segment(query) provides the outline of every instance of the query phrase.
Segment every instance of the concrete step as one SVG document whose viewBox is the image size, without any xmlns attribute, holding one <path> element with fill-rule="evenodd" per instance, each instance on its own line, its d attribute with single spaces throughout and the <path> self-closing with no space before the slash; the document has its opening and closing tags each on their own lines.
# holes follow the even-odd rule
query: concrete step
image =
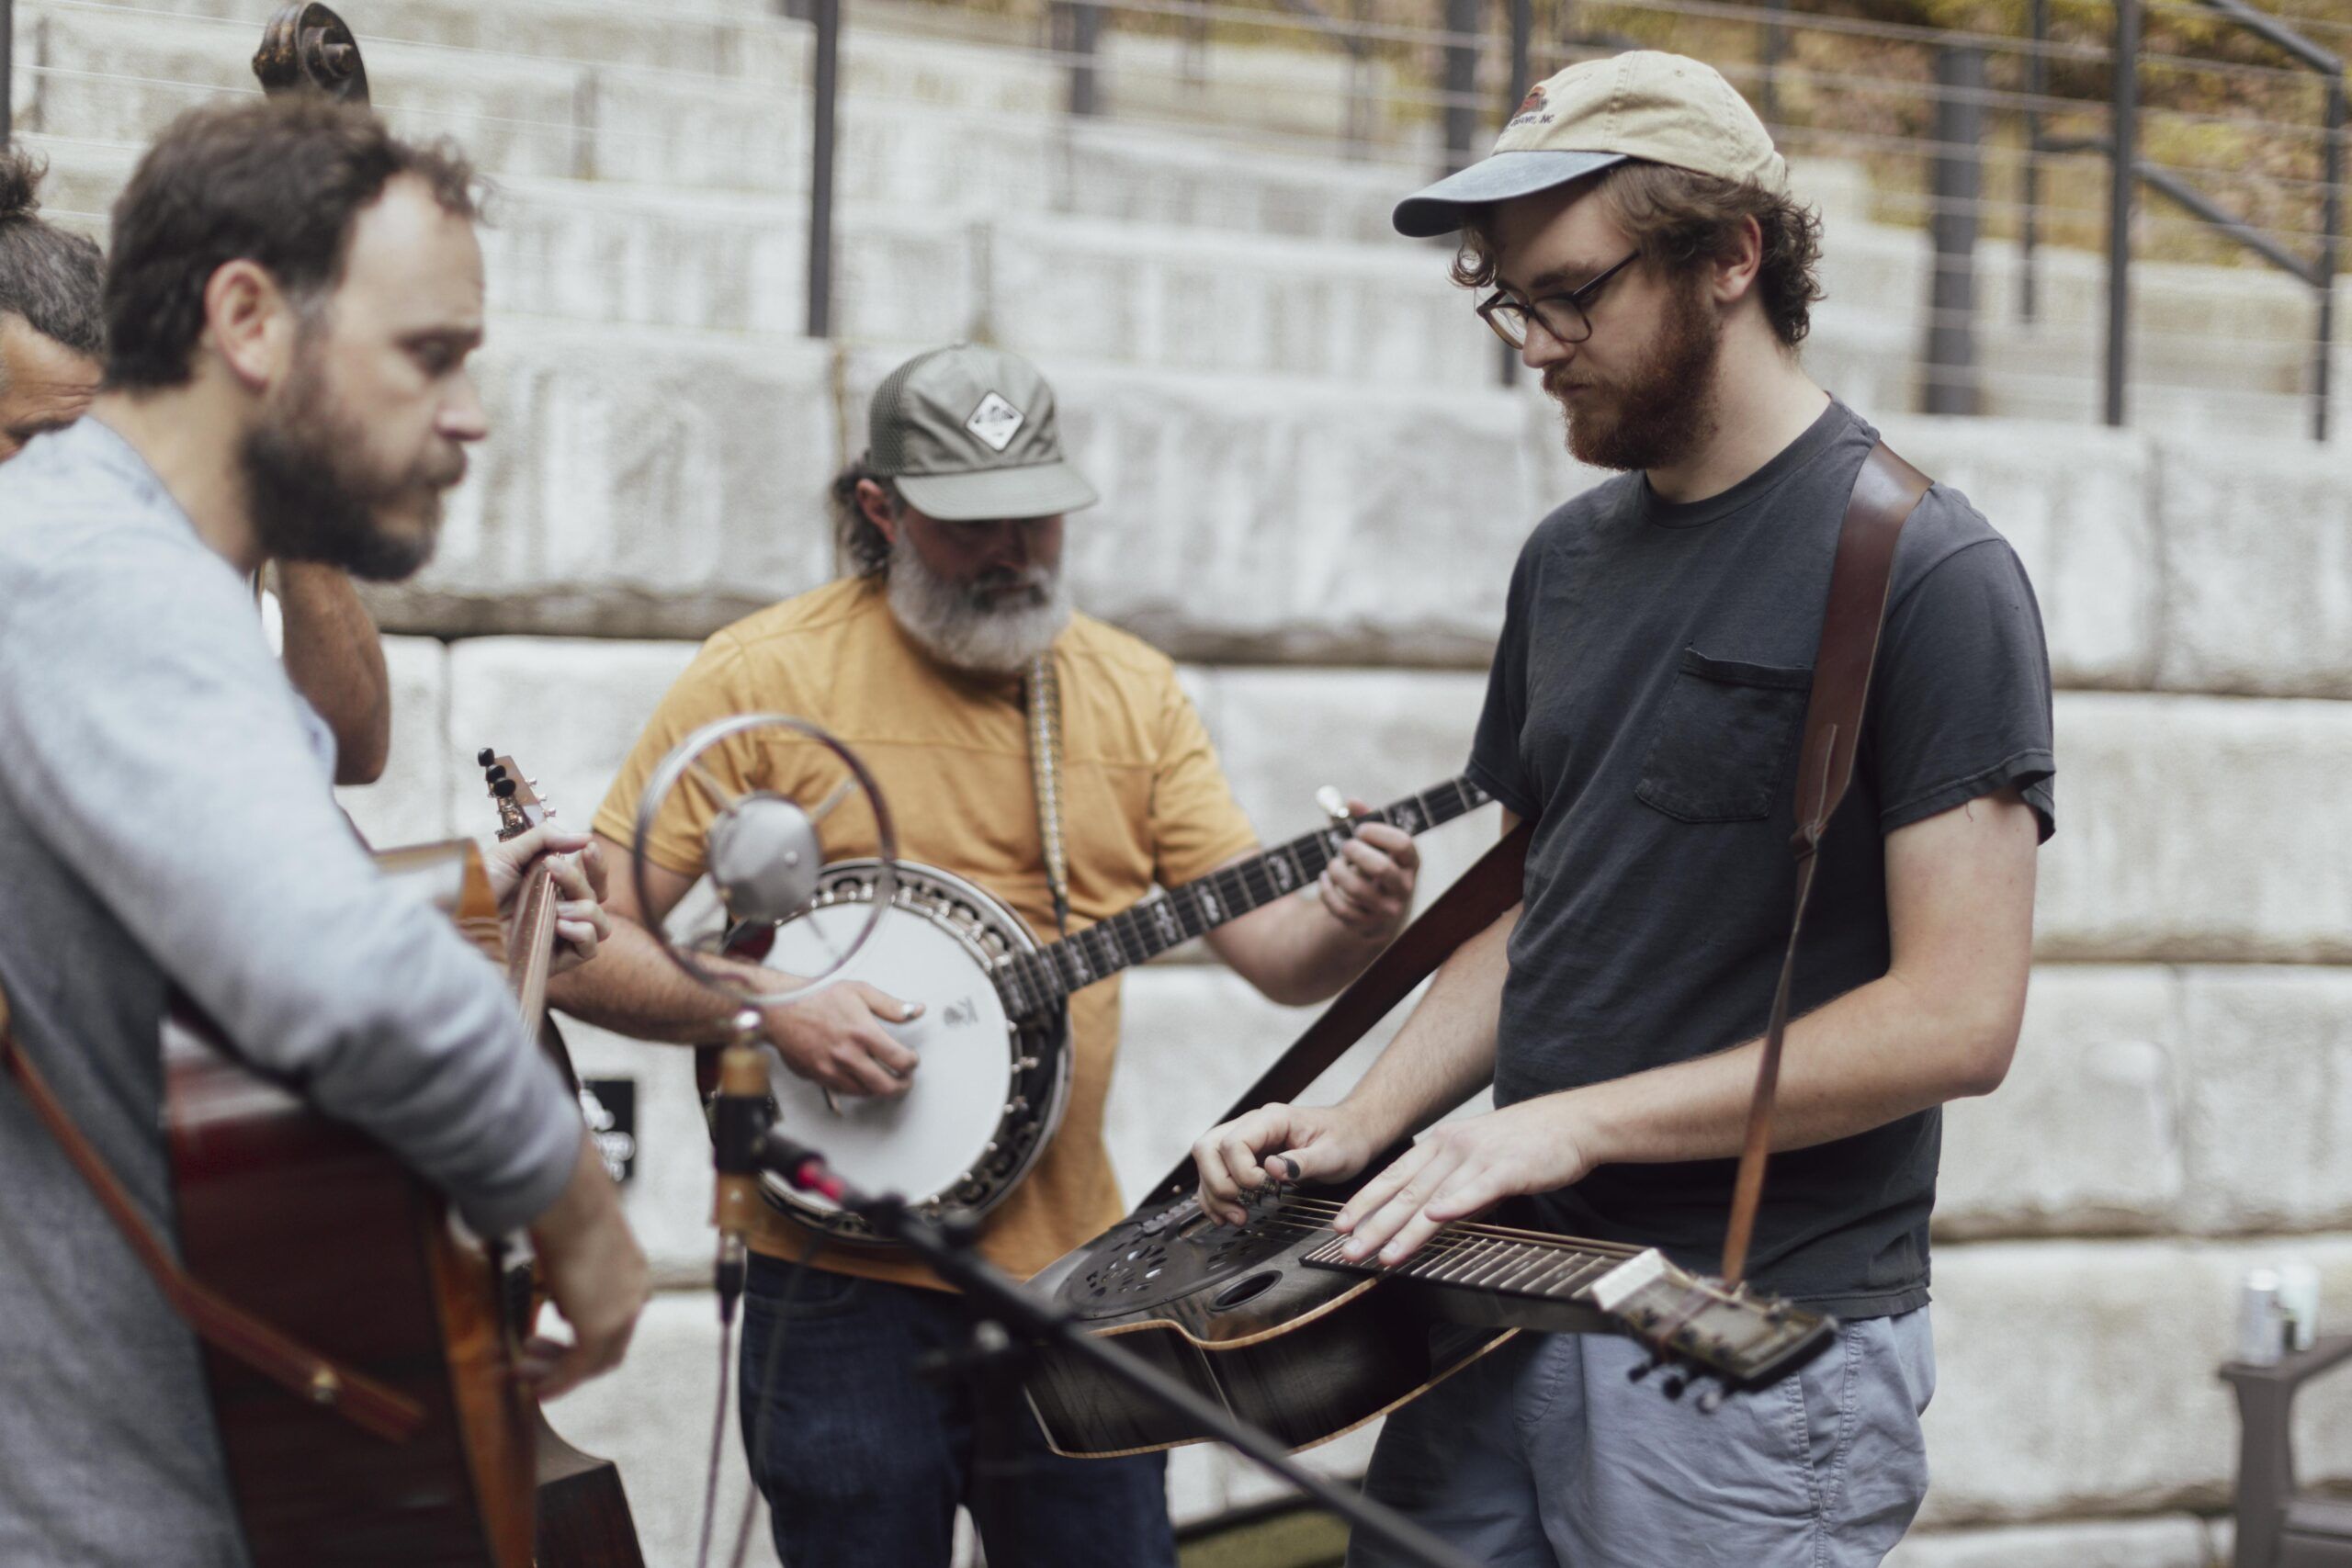
<svg viewBox="0 0 2352 1568">
<path fill-rule="evenodd" d="M 1482 665 L 1495 633 L 1508 567 L 1534 520 L 1600 477 L 1567 460 L 1553 407 L 1532 389 L 1447 389 L 1157 370 L 1046 355 L 1072 455 L 1107 498 L 1071 529 L 1069 567 L 1087 603 L 1188 658 Z M 866 398 L 904 349 L 835 350 L 797 340 L 592 327 L 501 315 L 494 321 L 481 372 L 493 427 L 432 568 L 377 601 L 394 628 L 452 635 L 702 636 L 748 609 L 821 581 L 831 569 L 820 492 L 836 466 L 863 445 Z M 2287 440 L 2207 446 L 2074 425 L 1880 416 L 1894 446 L 1967 493 L 2015 544 L 2036 585 L 2060 682 L 2071 684 L 2352 696 L 2352 502 L 2341 452 Z"/>
<path fill-rule="evenodd" d="M 1482 662 L 1497 625 L 1508 561 L 1532 519 L 1580 484 L 1558 453 L 1555 413 L 1540 395 L 1170 372 L 1048 358 L 1073 455 L 1111 500 L 1072 531 L 1071 568 L 1117 618 L 1192 655 Z M 862 446 L 865 401 L 903 349 L 854 350 L 837 369 L 822 345 L 584 327 L 498 318 L 481 371 L 495 433 L 454 507 L 439 559 L 414 581 L 386 591 L 379 604 L 393 626 L 461 636 L 500 631 L 637 636 L 701 635 L 755 604 L 812 585 L 829 571 L 830 547 L 817 498 L 849 442 Z"/>
<path fill-rule="evenodd" d="M 1163 127 L 1063 118 L 1052 76 L 1023 57 L 973 45 L 852 32 L 845 52 L 837 188 L 847 200 L 916 210 L 1048 210 L 1134 220 L 1321 238 L 1393 242 L 1387 216 L 1396 199 L 1434 173 L 1434 154 L 1395 147 L 1352 161 L 1323 143 L 1254 142 L 1229 115 Z M 609 38 L 589 27 L 577 52 L 557 52 L 566 34 L 521 28 L 512 53 L 437 40 L 489 37 L 450 0 L 418 0 L 415 11 L 394 10 L 367 51 L 377 101 L 394 122 L 416 135 L 454 135 L 483 168 L 501 175 L 655 182 L 668 187 L 800 193 L 807 186 L 806 42 L 783 24 L 718 30 L 683 52 L 714 57 L 707 71 L 608 59 L 635 48 L 637 23 Z M 228 92 L 251 92 L 249 27 L 201 12 L 229 0 L 177 0 L 195 14 L 170 18 L 74 0 L 37 0 L 19 8 L 15 90 L 18 130 L 117 147 L 141 147 L 176 113 Z M 1850 203 L 1859 179 L 1851 165 L 1825 164 L 1808 179 L 1828 205 Z M 532 0 L 518 15 L 566 14 Z"/>
<path fill-rule="evenodd" d="M 368 51 L 374 100 L 391 123 L 414 137 L 454 136 L 482 168 L 498 174 L 664 181 L 716 187 L 783 188 L 786 167 L 797 180 L 804 131 L 769 93 L 742 85 L 670 73 L 619 70 L 411 45 L 382 45 Z M 247 65 L 252 48 L 245 32 L 200 18 L 134 17 L 103 10 L 33 9 L 20 21 L 15 69 L 18 127 L 102 145 L 141 147 L 179 113 L 201 104 L 259 92 Z"/>
<path fill-rule="evenodd" d="M 611 0 L 505 0 L 487 6 L 458 0 L 383 0 L 345 10 L 374 78 L 376 50 L 417 44 L 442 51 L 631 67 L 761 82 L 800 79 L 808 45 L 809 28 L 781 16 L 770 0 L 684 0 L 656 7 Z M 267 10 L 243 0 L 25 0 L 17 6 L 18 21 L 48 12 L 185 17 L 216 23 L 226 52 L 250 55 L 259 41 Z"/>
<path fill-rule="evenodd" d="M 980 337 L 1035 355 L 1227 374 L 1256 373 L 1429 389 L 1487 389 L 1497 383 L 1499 346 L 1472 315 L 1470 298 L 1445 279 L 1443 252 L 1395 236 L 1364 245 L 1214 231 L 1174 237 L 1162 226 L 1041 214 L 917 211 L 860 204 L 842 212 L 837 231 L 835 331 L 851 340 L 902 345 Z M 517 176 L 503 181 L 483 235 L 493 305 L 588 322 L 735 332 L 797 333 L 805 320 L 805 214 L 791 198 Z M 1897 390 L 1883 370 L 1905 347 L 1865 313 L 1827 308 L 1808 353 L 1818 373 L 1857 401 L 1872 404 Z M 96 231 L 133 162 L 130 151 L 31 138 L 53 161 L 45 191 L 51 214 Z"/>
</svg>

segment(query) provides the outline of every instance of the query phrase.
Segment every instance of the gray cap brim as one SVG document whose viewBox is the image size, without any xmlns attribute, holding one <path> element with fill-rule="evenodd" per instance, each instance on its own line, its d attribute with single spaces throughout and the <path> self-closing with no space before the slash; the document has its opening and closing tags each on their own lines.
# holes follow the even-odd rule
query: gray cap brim
<svg viewBox="0 0 2352 1568">
<path fill-rule="evenodd" d="M 1626 153 L 1552 150 L 1529 150 L 1495 153 L 1401 200 L 1393 211 L 1392 223 L 1398 232 L 1415 238 L 1438 237 L 1463 228 L 1469 209 L 1546 191 L 1628 160 Z"/>
<path fill-rule="evenodd" d="M 952 474 L 896 476 L 894 481 L 903 497 L 924 514 L 944 521 L 978 521 L 1021 519 L 1055 515 L 1091 507 L 1100 500 L 1092 486 L 1066 460 Z"/>
</svg>

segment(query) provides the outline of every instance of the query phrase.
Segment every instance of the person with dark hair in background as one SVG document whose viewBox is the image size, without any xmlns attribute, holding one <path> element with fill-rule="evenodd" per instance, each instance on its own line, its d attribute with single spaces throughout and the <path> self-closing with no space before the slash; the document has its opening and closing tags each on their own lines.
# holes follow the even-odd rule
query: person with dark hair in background
<svg viewBox="0 0 2352 1568">
<path fill-rule="evenodd" d="M 41 165 L 22 147 L 0 147 L 0 462 L 6 462 L 38 435 L 62 429 L 82 416 L 102 382 L 105 334 L 101 294 L 105 258 L 94 242 L 38 217 Z M 296 688 L 334 732 L 336 784 L 367 784 L 379 779 L 388 761 L 390 735 L 389 677 L 377 631 L 347 573 L 328 563 L 280 559 L 272 565 L 281 653 Z"/>
<path fill-rule="evenodd" d="M 1841 522 L 1877 432 L 1808 378 L 1797 353 L 1815 300 L 1818 232 L 1762 122 L 1716 71 L 1679 55 L 1636 51 L 1571 66 L 1531 90 L 1488 158 L 1399 203 L 1395 226 L 1415 238 L 1463 232 L 1455 279 L 1491 291 L 1476 309 L 1559 403 L 1573 455 L 1622 474 L 1566 502 L 1533 531 L 1519 558 L 1467 772 L 1532 832 L 1521 904 L 1454 952 L 1390 1045 L 1338 1106 L 1269 1105 L 1209 1132 L 1194 1145 L 1205 1206 L 1229 1219 L 1270 1176 L 1340 1182 L 1486 1083 L 1497 1109 L 1435 1127 L 1357 1190 L 1334 1221 L 1352 1258 L 1403 1262 L 1445 1224 L 1521 1195 L 1559 1233 L 1652 1246 L 1704 1272 L 1717 1263 L 1795 893 L 1796 761 Z M 1842 1319 L 1838 1343 L 1789 1379 L 1705 1411 L 1631 1380 L 1647 1348 L 1610 1335 L 1520 1335 L 1387 1418 L 1365 1488 L 1485 1563 L 1503 1568 L 1867 1568 L 1904 1535 L 1928 1483 L 1920 1416 L 1935 1385 L 1927 1287 L 1942 1103 L 1997 1087 L 2017 1043 L 2030 963 L 2036 850 L 2053 826 L 2051 673 L 2033 592 L 2011 547 L 1957 491 L 1935 485 L 1901 529 L 1850 795 L 1826 833 L 1798 967 L 1749 1280 Z M 1394 1559 L 1358 1540 L 1356 1568 Z"/>
<path fill-rule="evenodd" d="M 381 877 L 331 803 L 327 738 L 267 649 L 248 584 L 265 557 L 395 579 L 424 563 L 484 419 L 466 363 L 483 335 L 483 277 L 470 170 L 454 152 L 403 144 L 369 114 L 314 101 L 267 101 L 195 112 L 175 122 L 145 156 L 117 205 L 105 290 L 107 376 L 86 415 L 0 468 L 0 974 L 15 1040 L 155 1232 L 171 1235 L 158 1029 L 169 990 L 183 990 L 260 1070 L 297 1085 L 322 1111 L 367 1132 L 443 1190 L 479 1234 L 528 1227 L 549 1295 L 575 1338 L 526 1348 L 525 1372 L 549 1397 L 619 1361 L 648 1293 L 648 1271 L 574 1099 L 523 1027 L 503 975 L 447 919 Z M 22 1094 L 0 1090 L 0 1562 L 17 1568 L 241 1564 L 245 1557 L 194 1336 L 173 1311 Z M 605 928 L 582 868 L 558 862 L 560 968 L 592 955 Z M 503 904 L 536 855 L 581 850 L 588 840 L 539 828 L 487 852 Z"/>
<path fill-rule="evenodd" d="M 105 258 L 92 240 L 57 228 L 37 217 L 41 165 L 22 147 L 0 146 L 0 463 L 12 457 L 37 435 L 69 425 L 85 412 L 100 381 L 104 337 L 100 294 Z"/>
</svg>

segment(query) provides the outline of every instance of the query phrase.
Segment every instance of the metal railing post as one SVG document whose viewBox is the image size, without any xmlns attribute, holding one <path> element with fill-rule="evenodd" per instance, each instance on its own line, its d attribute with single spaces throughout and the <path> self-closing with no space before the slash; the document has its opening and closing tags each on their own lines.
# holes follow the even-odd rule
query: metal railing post
<svg viewBox="0 0 2352 1568">
<path fill-rule="evenodd" d="M 1503 102 L 1503 121 L 1507 124 L 1532 85 L 1532 0 L 1508 0 L 1510 32 L 1510 69 Z M 1519 354 L 1506 344 L 1498 343 L 1498 380 L 1505 388 L 1512 386 L 1517 378 Z"/>
<path fill-rule="evenodd" d="M 1762 38 L 1759 118 L 1769 125 L 1776 124 L 1781 118 L 1778 96 L 1779 67 L 1786 52 L 1786 30 L 1779 18 L 1788 10 L 1788 0 L 1768 0 L 1772 19 L 1765 22 Z"/>
<path fill-rule="evenodd" d="M 1531 85 L 1533 19 L 1533 0 L 1508 0 L 1510 69 L 1503 101 L 1504 117 L 1506 120 L 1513 114 Z"/>
<path fill-rule="evenodd" d="M 12 0 L 0 0 L 0 148 L 5 148 L 10 141 L 13 122 L 12 86 L 13 61 L 13 27 Z"/>
<path fill-rule="evenodd" d="M 838 86 L 838 56 L 841 24 L 841 0 L 813 0 L 814 52 L 809 221 L 808 260 L 807 336 L 821 339 L 831 336 L 833 247 L 833 190 L 835 165 L 835 115 Z"/>
<path fill-rule="evenodd" d="M 1975 297 L 1973 269 L 1983 179 L 1984 99 L 1986 81 L 1986 54 L 1982 45 L 1947 45 L 1939 50 L 1937 60 L 1938 94 L 1934 134 L 1939 147 L 1931 161 L 1933 263 L 1926 361 L 1925 412 L 1939 414 L 1974 415 L 1982 412 L 1974 333 Z"/>
<path fill-rule="evenodd" d="M 2328 78 L 2324 154 L 2323 230 L 2315 276 L 2318 297 L 2312 378 L 2312 433 L 2314 441 L 2328 440 L 2335 302 L 2339 256 L 2346 94 L 2341 73 Z"/>
<path fill-rule="evenodd" d="M 1071 117 L 1091 117 L 1099 112 L 1099 81 L 1096 57 L 1102 23 L 1101 9 L 1094 0 L 1066 0 L 1061 9 L 1067 24 L 1066 47 L 1069 58 L 1066 108 Z"/>
<path fill-rule="evenodd" d="M 1449 39 L 1442 46 L 1441 87 L 1446 173 L 1457 171 L 1473 161 L 1472 151 L 1477 133 L 1478 111 L 1475 102 L 1480 6 L 1479 0 L 1445 0 L 1442 26 Z"/>
<path fill-rule="evenodd" d="M 2117 0 L 2111 93 L 2110 180 L 2104 420 L 2110 426 L 2122 426 L 2126 419 L 2130 321 L 2131 220 L 2137 179 L 2136 127 L 2138 106 L 2136 62 L 2141 33 L 2140 0 Z"/>
<path fill-rule="evenodd" d="M 2025 143 L 2022 174 L 2018 310 L 2020 321 L 2030 324 L 2037 315 L 2037 255 L 2041 141 L 2043 118 L 2039 101 L 2047 95 L 2048 75 L 2045 53 L 2049 28 L 2049 0 L 2030 0 L 2030 48 L 2027 61 L 2026 85 L 2029 105 L 2024 113 Z"/>
</svg>

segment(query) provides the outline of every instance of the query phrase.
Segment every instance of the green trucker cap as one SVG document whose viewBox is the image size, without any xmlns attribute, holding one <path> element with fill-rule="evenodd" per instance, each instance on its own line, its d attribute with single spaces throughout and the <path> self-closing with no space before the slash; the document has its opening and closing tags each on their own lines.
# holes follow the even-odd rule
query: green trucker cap
<svg viewBox="0 0 2352 1568">
<path fill-rule="evenodd" d="M 868 462 L 874 472 L 891 479 L 907 501 L 925 514 L 949 522 L 1046 517 L 1092 506 L 1100 496 L 1063 455 L 1053 391 L 1035 367 L 1016 355 L 991 346 L 960 344 L 920 354 L 890 372 L 876 390 L 870 410 Z"/>
</svg>

